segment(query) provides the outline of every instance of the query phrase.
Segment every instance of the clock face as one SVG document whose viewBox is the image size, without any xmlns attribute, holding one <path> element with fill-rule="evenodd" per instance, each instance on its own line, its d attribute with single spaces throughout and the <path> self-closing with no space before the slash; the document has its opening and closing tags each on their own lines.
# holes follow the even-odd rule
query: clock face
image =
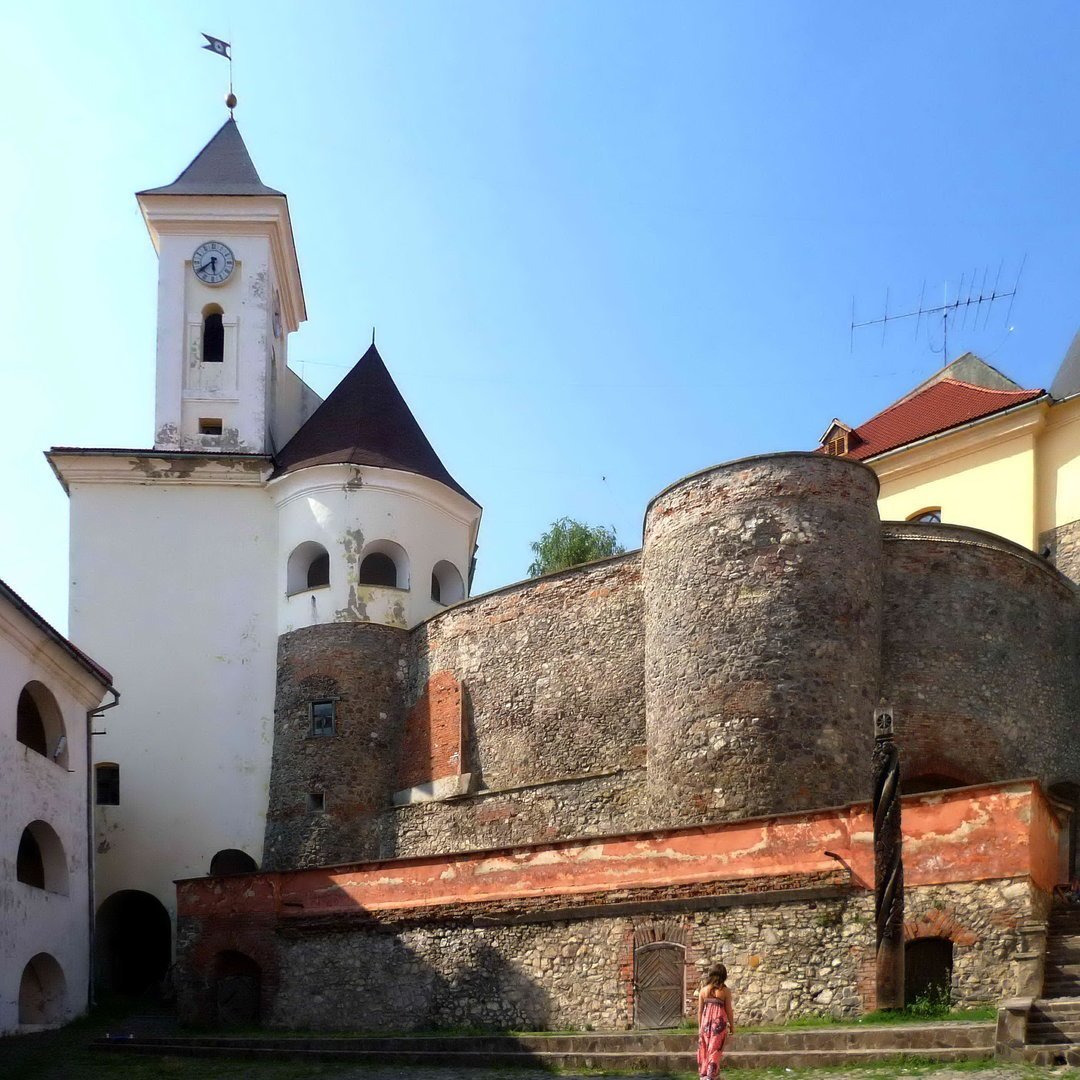
<svg viewBox="0 0 1080 1080">
<path fill-rule="evenodd" d="M 207 284 L 218 285 L 226 281 L 233 271 L 235 262 L 232 251 L 223 243 L 216 241 L 209 241 L 198 246 L 192 256 L 192 268 L 197 278 Z"/>
</svg>

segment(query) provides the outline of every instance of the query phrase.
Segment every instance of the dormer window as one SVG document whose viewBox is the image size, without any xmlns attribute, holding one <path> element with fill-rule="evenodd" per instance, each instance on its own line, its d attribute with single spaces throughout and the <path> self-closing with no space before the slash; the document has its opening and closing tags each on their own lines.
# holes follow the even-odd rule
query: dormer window
<svg viewBox="0 0 1080 1080">
<path fill-rule="evenodd" d="M 821 438 L 821 450 L 829 456 L 842 457 L 847 455 L 853 446 L 857 444 L 858 440 L 854 435 L 852 429 L 835 418 Z"/>
<path fill-rule="evenodd" d="M 222 363 L 224 358 L 224 337 L 223 314 L 222 309 L 216 305 L 208 305 L 204 312 L 202 338 L 202 347 L 201 358 L 203 363 Z"/>
</svg>

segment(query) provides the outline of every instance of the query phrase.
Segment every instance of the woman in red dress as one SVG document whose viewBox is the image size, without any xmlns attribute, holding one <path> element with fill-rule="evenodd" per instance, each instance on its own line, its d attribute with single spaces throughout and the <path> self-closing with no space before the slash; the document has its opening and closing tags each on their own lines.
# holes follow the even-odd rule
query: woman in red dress
<svg viewBox="0 0 1080 1080">
<path fill-rule="evenodd" d="M 724 1045 L 728 1036 L 734 1034 L 734 1021 L 730 989 L 726 988 L 727 969 L 720 963 L 710 970 L 698 997 L 698 1019 L 699 1033 L 697 1057 L 700 1080 L 715 1080 L 721 1066 Z"/>
</svg>

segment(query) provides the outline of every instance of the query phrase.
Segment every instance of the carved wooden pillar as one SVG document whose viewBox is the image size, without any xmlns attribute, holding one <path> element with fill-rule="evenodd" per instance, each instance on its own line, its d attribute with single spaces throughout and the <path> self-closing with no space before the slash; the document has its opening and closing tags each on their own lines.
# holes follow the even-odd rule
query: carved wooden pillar
<svg viewBox="0 0 1080 1080">
<path fill-rule="evenodd" d="M 877 1009 L 901 1009 L 904 1005 L 904 897 L 899 769 L 899 755 L 893 739 L 893 717 L 891 709 L 881 708 L 874 713 L 875 739 L 872 759 L 875 871 L 876 988 Z"/>
</svg>

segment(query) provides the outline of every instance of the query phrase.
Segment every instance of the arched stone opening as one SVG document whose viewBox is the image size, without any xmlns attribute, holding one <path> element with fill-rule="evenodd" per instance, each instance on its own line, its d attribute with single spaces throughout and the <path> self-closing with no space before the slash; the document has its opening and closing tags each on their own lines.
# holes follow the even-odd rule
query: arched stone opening
<svg viewBox="0 0 1080 1080">
<path fill-rule="evenodd" d="M 1080 838 L 1080 785 L 1066 780 L 1049 785 L 1047 791 L 1052 798 L 1066 805 L 1070 811 L 1067 841 L 1067 868 L 1070 879 L 1080 875 L 1080 867 L 1078 867 L 1078 838 Z"/>
<path fill-rule="evenodd" d="M 330 584 L 330 560 L 328 552 L 320 543 L 313 541 L 305 541 L 296 547 L 290 555 L 287 564 L 287 591 L 290 595 Z"/>
<path fill-rule="evenodd" d="M 358 583 L 363 584 L 397 588 L 405 590 L 410 589 L 409 560 L 404 548 L 395 542 L 387 540 L 378 540 L 366 546 L 358 570 Z"/>
<path fill-rule="evenodd" d="M 171 921 L 167 910 L 153 895 L 137 890 L 122 890 L 111 895 L 99 907 L 96 920 L 95 947 L 95 970 L 97 983 L 103 989 L 123 994 L 141 994 L 155 988 L 165 976 L 171 961 Z"/>
<path fill-rule="evenodd" d="M 68 764 L 67 740 L 61 711 L 54 696 L 44 684 L 38 681 L 30 681 L 22 690 L 18 699 L 16 714 L 16 732 L 18 741 L 40 754 L 53 760 L 65 768 Z"/>
<path fill-rule="evenodd" d="M 905 942 L 905 1005 L 909 1006 L 924 1002 L 937 1006 L 949 1004 L 951 997 L 953 958 L 953 942 L 946 937 L 923 937 Z"/>
<path fill-rule="evenodd" d="M 431 597 L 433 601 L 446 605 L 457 603 L 463 599 L 465 594 L 464 585 L 461 575 L 455 566 L 446 560 L 442 560 L 435 564 L 432 572 L 431 589 Z"/>
<path fill-rule="evenodd" d="M 638 946 L 634 953 L 635 1027 L 653 1029 L 674 1027 L 682 1023 L 685 995 L 685 946 L 668 941 L 657 941 Z"/>
<path fill-rule="evenodd" d="M 69 884 L 67 861 L 62 843 L 53 828 L 45 822 L 38 820 L 25 827 L 21 835 L 16 858 L 16 879 L 24 884 L 50 892 L 67 895 Z"/>
<path fill-rule="evenodd" d="M 214 995 L 215 1017 L 217 1024 L 224 1027 L 251 1026 L 258 1024 L 261 1010 L 262 973 L 258 963 L 245 954 L 232 950 L 219 953 L 214 962 Z"/>
<path fill-rule="evenodd" d="M 46 1025 L 58 1023 L 66 1017 L 66 980 L 60 964 L 49 953 L 41 952 L 32 957 L 23 970 L 20 982 L 18 1008 L 18 1022 L 22 1025 Z"/>
<path fill-rule="evenodd" d="M 222 849 L 212 857 L 209 872 L 211 876 L 220 876 L 256 872 L 258 867 L 254 859 L 244 851 L 237 849 Z"/>
</svg>

